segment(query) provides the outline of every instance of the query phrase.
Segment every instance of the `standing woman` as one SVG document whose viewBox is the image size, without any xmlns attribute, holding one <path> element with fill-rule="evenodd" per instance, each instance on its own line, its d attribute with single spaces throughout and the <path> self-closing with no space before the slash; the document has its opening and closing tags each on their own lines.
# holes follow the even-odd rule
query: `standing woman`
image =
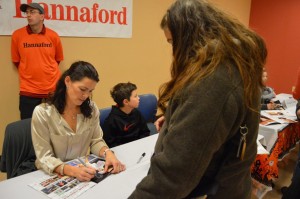
<svg viewBox="0 0 300 199">
<path fill-rule="evenodd" d="M 171 80 L 162 85 L 159 91 L 159 106 L 165 117 L 159 119 L 160 125 L 163 121 L 155 148 L 155 154 L 151 159 L 151 163 L 148 175 L 137 185 L 136 189 L 129 198 L 162 198 L 166 199 L 191 198 L 206 194 L 209 198 L 246 199 L 251 197 L 251 183 L 250 168 L 256 156 L 257 148 L 256 142 L 260 113 L 260 99 L 262 84 L 262 73 L 267 53 L 264 41 L 255 33 L 203 0 L 177 0 L 168 10 L 160 24 L 165 33 L 167 40 L 173 46 L 173 61 L 171 67 Z"/>
<path fill-rule="evenodd" d="M 94 154 L 106 158 L 105 169 L 106 172 L 109 166 L 113 165 L 113 173 L 117 173 L 123 171 L 125 167 L 115 156 L 111 150 L 107 146 L 102 137 L 103 134 L 99 124 L 99 110 L 95 103 L 90 100 L 91 94 L 99 80 L 98 74 L 96 70 L 89 62 L 79 61 L 72 64 L 70 68 L 62 75 L 57 84 L 56 90 L 47 102 L 40 105 L 35 108 L 32 119 L 32 138 L 35 151 L 37 158 L 36 163 L 36 167 L 50 174 L 55 173 L 62 175 L 74 176 L 81 181 L 88 181 L 93 178 L 96 171 L 90 167 L 78 167 L 64 164 L 64 162 L 86 155 L 89 150 Z"/>
</svg>

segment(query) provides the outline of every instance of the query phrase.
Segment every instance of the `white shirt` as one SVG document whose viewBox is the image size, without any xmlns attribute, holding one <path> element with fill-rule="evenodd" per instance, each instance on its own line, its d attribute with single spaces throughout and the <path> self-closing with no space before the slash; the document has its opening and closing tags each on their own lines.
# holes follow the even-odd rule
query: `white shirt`
<svg viewBox="0 0 300 199">
<path fill-rule="evenodd" d="M 92 153 L 98 156 L 101 148 L 107 146 L 103 138 L 103 133 L 99 123 L 99 110 L 95 103 L 91 102 L 93 109 L 91 118 L 84 118 L 83 114 L 77 114 L 77 121 L 76 132 L 75 134 L 68 124 L 57 110 L 54 105 L 50 105 L 46 103 L 41 104 L 36 107 L 33 113 L 31 128 L 32 139 L 37 159 L 35 163 L 38 169 L 42 169 L 49 174 L 53 173 L 53 170 L 64 162 L 86 155 L 90 147 Z"/>
</svg>

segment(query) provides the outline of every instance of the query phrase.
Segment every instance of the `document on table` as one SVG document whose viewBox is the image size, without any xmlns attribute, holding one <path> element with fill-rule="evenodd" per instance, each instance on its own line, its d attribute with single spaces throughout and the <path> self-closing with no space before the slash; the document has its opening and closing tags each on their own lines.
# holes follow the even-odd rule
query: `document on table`
<svg viewBox="0 0 300 199">
<path fill-rule="evenodd" d="M 60 177 L 57 175 L 49 177 L 49 176 L 41 178 L 36 182 L 29 184 L 29 186 L 44 194 L 50 198 L 56 199 L 63 198 L 73 199 L 77 197 L 84 192 L 97 184 L 98 183 L 92 182 L 82 182 L 78 181 L 75 177 L 71 177 L 67 176 Z"/>
<path fill-rule="evenodd" d="M 284 109 L 289 111 L 294 114 L 295 114 L 296 107 L 297 101 L 298 100 L 294 99 L 292 94 L 288 94 L 282 93 L 277 95 L 275 95 L 277 96 L 270 101 L 280 101 L 280 102 L 284 108 Z"/>
<path fill-rule="evenodd" d="M 286 124 L 290 123 L 294 123 L 298 121 L 297 120 L 296 114 L 286 110 L 264 110 L 266 111 L 261 111 L 261 121 L 263 117 L 264 118 L 267 118 L 274 121 L 273 123 Z M 269 122 L 264 121 L 260 122 L 261 125 L 265 125 L 272 124 L 272 122 Z"/>
<path fill-rule="evenodd" d="M 82 182 L 78 181 L 75 177 L 53 175 L 55 176 L 49 176 L 39 179 L 31 184 L 29 184 L 29 186 L 46 195 L 50 198 L 56 199 L 63 198 L 68 198 L 72 199 L 77 197 L 81 194 L 97 184 L 97 183 L 91 181 L 89 182 Z M 103 166 L 104 165 L 104 161 L 100 158 L 96 156 L 91 154 L 86 159 L 91 165 L 96 163 L 103 162 Z M 74 166 L 81 164 L 78 159 L 75 159 L 65 163 Z M 85 157 L 81 158 L 85 160 Z"/>
</svg>

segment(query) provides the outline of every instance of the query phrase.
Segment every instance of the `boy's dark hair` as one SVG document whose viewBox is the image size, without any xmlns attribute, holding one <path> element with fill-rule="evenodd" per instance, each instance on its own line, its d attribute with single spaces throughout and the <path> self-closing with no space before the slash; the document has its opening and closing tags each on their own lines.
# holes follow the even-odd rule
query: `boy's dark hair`
<svg viewBox="0 0 300 199">
<path fill-rule="evenodd" d="M 134 84 L 129 82 L 127 83 L 120 83 L 114 86 L 112 90 L 110 92 L 111 96 L 115 102 L 116 102 L 119 107 L 123 107 L 124 106 L 123 101 L 125 99 L 130 100 L 130 98 L 132 91 L 136 90 L 137 88 L 138 87 Z"/>
</svg>

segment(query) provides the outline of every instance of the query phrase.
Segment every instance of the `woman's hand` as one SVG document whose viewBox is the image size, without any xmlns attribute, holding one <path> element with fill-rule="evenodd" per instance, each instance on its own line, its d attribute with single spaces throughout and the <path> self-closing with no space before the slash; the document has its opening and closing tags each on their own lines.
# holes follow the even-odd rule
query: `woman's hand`
<svg viewBox="0 0 300 199">
<path fill-rule="evenodd" d="M 84 167 L 86 166 L 81 165 L 77 166 L 65 165 L 65 175 L 76 177 L 79 181 L 89 181 L 95 176 L 96 172 L 95 168 L 94 168 L 90 166 Z"/>
<path fill-rule="evenodd" d="M 105 165 L 104 172 L 105 172 L 109 171 L 109 167 L 112 166 L 113 168 L 112 173 L 118 173 L 124 171 L 126 168 L 126 166 L 119 161 L 111 150 L 108 150 L 106 153 L 105 161 Z"/>
<path fill-rule="evenodd" d="M 268 103 L 267 106 L 268 110 L 274 110 L 276 108 L 276 104 L 272 102 Z"/>
<path fill-rule="evenodd" d="M 154 124 L 158 132 L 159 132 L 165 120 L 165 118 L 166 117 L 162 116 L 160 117 L 156 120 Z"/>
</svg>

